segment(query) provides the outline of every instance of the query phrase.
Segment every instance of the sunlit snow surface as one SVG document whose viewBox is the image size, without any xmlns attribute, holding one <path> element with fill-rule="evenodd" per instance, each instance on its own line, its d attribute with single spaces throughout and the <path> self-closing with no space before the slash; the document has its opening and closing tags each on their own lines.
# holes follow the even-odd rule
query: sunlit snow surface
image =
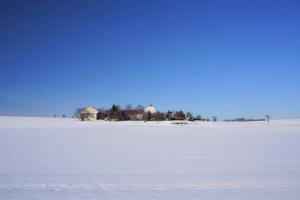
<svg viewBox="0 0 300 200">
<path fill-rule="evenodd" d="M 143 200 L 154 199 L 183 199 L 227 200 L 239 199 L 243 200 L 278 199 L 300 199 L 300 120 L 275 120 L 270 123 L 262 122 L 197 122 L 190 125 L 182 126 L 171 125 L 170 122 L 105 122 L 101 121 L 91 122 L 81 122 L 69 119 L 11 117 L 0 117 L 0 199 L 126 199 L 130 200 L 139 199 Z"/>
</svg>

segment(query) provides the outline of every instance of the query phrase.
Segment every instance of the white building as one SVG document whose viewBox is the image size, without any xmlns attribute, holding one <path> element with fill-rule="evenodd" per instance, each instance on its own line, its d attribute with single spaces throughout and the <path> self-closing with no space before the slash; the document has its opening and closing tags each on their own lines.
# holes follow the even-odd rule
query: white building
<svg viewBox="0 0 300 200">
<path fill-rule="evenodd" d="M 97 115 L 99 111 L 96 109 L 92 107 L 88 107 L 84 109 L 81 113 L 81 114 L 86 115 L 86 120 L 97 120 Z"/>
<path fill-rule="evenodd" d="M 152 104 L 151 104 L 146 108 L 146 112 L 149 112 L 153 114 L 154 113 L 156 113 L 156 109 L 154 108 Z"/>
</svg>

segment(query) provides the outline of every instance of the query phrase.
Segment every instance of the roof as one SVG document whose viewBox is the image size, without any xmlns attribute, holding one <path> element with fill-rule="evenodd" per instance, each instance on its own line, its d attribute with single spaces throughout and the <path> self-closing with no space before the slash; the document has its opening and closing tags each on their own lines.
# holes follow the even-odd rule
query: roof
<svg viewBox="0 0 300 200">
<path fill-rule="evenodd" d="M 120 110 L 126 114 L 131 115 L 145 114 L 143 113 L 145 113 L 143 109 L 137 109 L 133 110 Z"/>
<path fill-rule="evenodd" d="M 156 109 L 154 108 L 152 104 L 151 104 L 146 108 L 146 112 L 155 113 L 156 113 Z"/>
<path fill-rule="evenodd" d="M 98 113 L 98 110 L 92 107 L 88 107 L 84 109 L 83 112 L 92 113 Z"/>
</svg>

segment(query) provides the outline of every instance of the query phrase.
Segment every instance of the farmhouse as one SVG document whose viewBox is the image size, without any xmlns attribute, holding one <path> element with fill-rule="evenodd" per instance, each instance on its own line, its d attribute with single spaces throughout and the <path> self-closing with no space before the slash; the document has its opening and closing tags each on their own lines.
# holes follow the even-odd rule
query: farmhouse
<svg viewBox="0 0 300 200">
<path fill-rule="evenodd" d="M 143 118 L 144 113 L 145 115 L 144 109 L 134 109 L 132 110 L 121 110 L 121 112 L 122 112 L 130 118 L 130 120 L 142 120 Z"/>
<path fill-rule="evenodd" d="M 86 108 L 79 114 L 85 118 L 85 120 L 97 120 L 97 115 L 99 111 L 96 109 L 92 107 L 88 107 Z"/>
<path fill-rule="evenodd" d="M 145 118 L 145 114 L 151 114 L 149 115 L 154 114 L 156 113 L 156 109 L 150 104 L 148 108 L 147 106 L 146 113 L 142 106 L 138 106 L 137 108 L 133 109 L 120 109 L 120 107 L 115 105 L 113 105 L 111 109 L 106 109 L 108 110 L 102 109 L 97 109 L 92 107 L 88 107 L 83 109 L 78 109 L 78 115 L 75 114 L 74 116 L 78 116 L 78 118 L 82 121 L 104 120 L 114 121 L 133 120 L 142 120 Z"/>
</svg>

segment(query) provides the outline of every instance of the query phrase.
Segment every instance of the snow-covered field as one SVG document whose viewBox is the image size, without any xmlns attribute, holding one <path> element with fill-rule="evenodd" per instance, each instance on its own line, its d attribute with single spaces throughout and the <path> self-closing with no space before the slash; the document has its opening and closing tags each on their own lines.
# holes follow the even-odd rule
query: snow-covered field
<svg viewBox="0 0 300 200">
<path fill-rule="evenodd" d="M 229 200 L 236 199 L 247 200 L 268 199 L 272 200 L 281 199 L 300 199 L 300 120 L 275 120 L 270 123 L 262 122 L 199 122 L 184 126 L 172 125 L 168 122 L 105 122 L 101 121 L 91 122 L 81 122 L 69 119 L 12 117 L 0 117 L 0 199 L 119 199 L 140 200 L 155 199 L 204 199 Z"/>
</svg>

